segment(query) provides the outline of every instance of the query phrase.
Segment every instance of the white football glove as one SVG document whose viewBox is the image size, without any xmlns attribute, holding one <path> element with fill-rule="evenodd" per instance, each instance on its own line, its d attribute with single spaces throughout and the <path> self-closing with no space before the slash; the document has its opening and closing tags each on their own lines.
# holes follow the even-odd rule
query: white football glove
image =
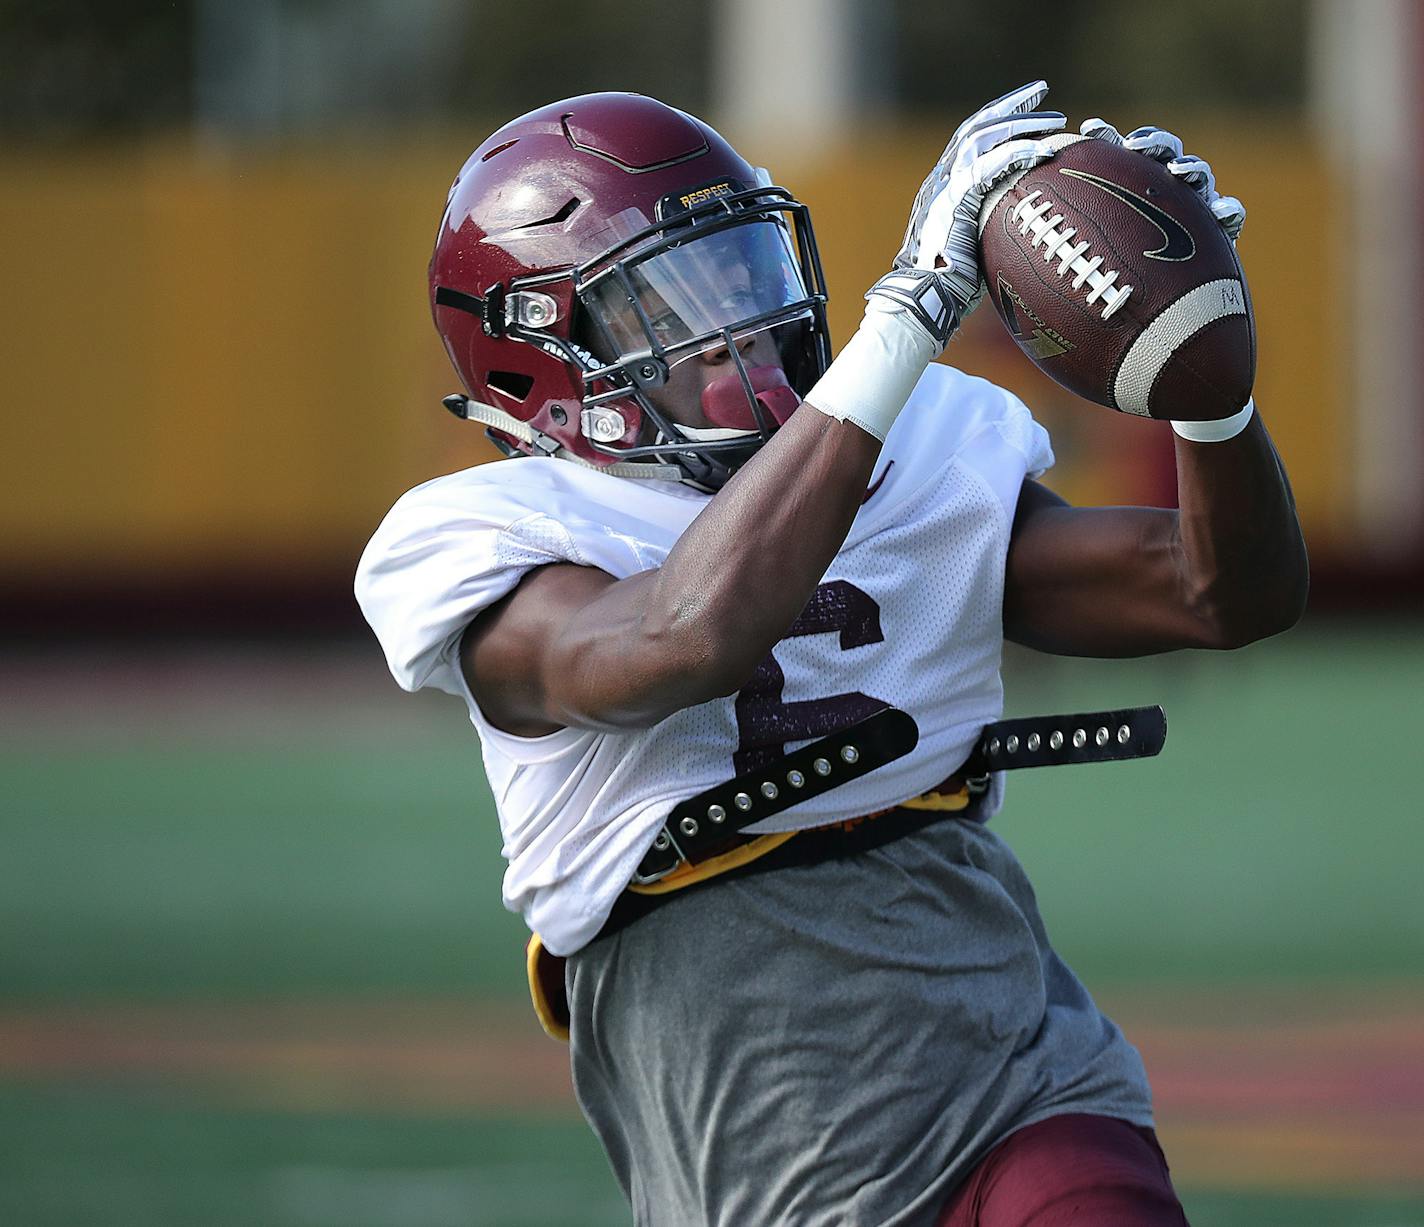
<svg viewBox="0 0 1424 1227">
<path fill-rule="evenodd" d="M 950 337 L 984 294 L 978 254 L 978 217 L 982 201 L 994 184 L 1013 171 L 1027 168 L 1051 157 L 1051 151 L 1039 138 L 1062 129 L 1066 121 L 1062 114 L 1033 112 L 1048 90 L 1040 80 L 1012 92 L 978 110 L 959 127 L 917 195 L 894 269 L 869 289 L 865 317 L 857 331 L 806 398 L 808 404 L 832 418 L 851 422 L 883 441 L 929 363 L 942 352 Z"/>
<path fill-rule="evenodd" d="M 1014 171 L 1026 169 L 1050 158 L 1051 150 L 1038 139 L 1062 129 L 1066 121 L 1062 113 L 1034 111 L 1047 93 L 1047 85 L 1039 80 L 1011 92 L 979 109 L 960 125 L 917 194 L 894 269 L 867 292 L 868 311 L 909 311 L 942 349 L 958 326 L 982 299 L 984 291 L 978 255 L 978 216 L 983 200 L 995 184 Z"/>
<path fill-rule="evenodd" d="M 1180 139 L 1170 132 L 1151 126 L 1138 127 L 1124 138 L 1113 126 L 1098 118 L 1085 120 L 1079 129 L 1083 135 L 1098 139 L 1104 139 L 1144 154 L 1163 164 L 1170 173 L 1179 178 L 1195 191 L 1212 212 L 1234 245 L 1244 225 L 1246 210 L 1237 198 L 1219 194 L 1216 189 L 1214 175 L 1209 164 L 1199 157 L 1185 154 Z"/>
</svg>

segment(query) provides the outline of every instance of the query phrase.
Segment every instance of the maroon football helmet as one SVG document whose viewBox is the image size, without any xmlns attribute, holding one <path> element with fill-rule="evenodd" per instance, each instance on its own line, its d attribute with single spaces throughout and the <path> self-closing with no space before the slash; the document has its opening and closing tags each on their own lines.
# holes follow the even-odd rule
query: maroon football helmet
<svg viewBox="0 0 1424 1227">
<path fill-rule="evenodd" d="M 561 456 L 626 473 L 669 475 L 715 490 L 766 441 L 823 372 L 829 359 L 823 275 L 806 207 L 743 159 L 707 124 L 652 99 L 628 93 L 601 93 L 561 101 L 514 120 L 489 137 L 468 159 L 451 188 L 428 273 L 435 324 L 468 394 L 445 399 L 454 413 L 484 423 L 503 451 Z M 702 391 L 702 409 L 711 428 L 680 427 L 655 401 L 674 366 L 716 347 L 725 347 L 731 373 Z M 777 359 L 748 367 L 741 352 L 758 333 L 769 333 Z"/>
</svg>

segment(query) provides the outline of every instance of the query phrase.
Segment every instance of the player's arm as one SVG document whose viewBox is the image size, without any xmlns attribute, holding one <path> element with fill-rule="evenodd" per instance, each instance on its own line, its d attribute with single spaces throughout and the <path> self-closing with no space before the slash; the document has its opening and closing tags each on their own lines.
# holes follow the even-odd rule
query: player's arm
<svg viewBox="0 0 1424 1227">
<path fill-rule="evenodd" d="M 1095 656 L 1137 655 L 1189 647 L 1231 648 L 1286 630 L 1302 616 L 1308 585 L 1308 564 L 1288 478 L 1262 421 L 1249 405 L 1236 417 L 1220 423 L 1174 423 L 1180 510 L 1133 508 L 1074 509 L 1036 482 L 1025 482 L 1013 530 L 1006 574 L 1005 629 L 1007 637 L 1048 652 Z M 1203 159 L 1184 154 L 1179 138 L 1157 127 L 1141 127 L 1124 138 L 1102 120 L 1089 120 L 1083 134 L 1121 144 L 1154 158 L 1197 193 L 1234 244 L 1241 231 L 1246 212 L 1238 199 L 1218 193 L 1211 168 Z"/>
<path fill-rule="evenodd" d="M 466 679 L 489 719 L 509 732 L 534 736 L 560 727 L 645 728 L 681 708 L 738 690 L 804 607 L 848 532 L 880 448 L 880 439 L 849 423 L 835 420 L 807 406 L 797 410 L 766 446 L 732 478 L 688 528 L 661 567 L 618 580 L 594 568 L 555 564 L 530 573 L 510 595 L 477 618 L 463 638 L 461 659 Z"/>
<path fill-rule="evenodd" d="M 535 736 L 565 726 L 605 729 L 648 727 L 678 710 L 739 690 L 803 609 L 848 534 L 884 436 L 915 384 L 980 294 L 975 235 L 980 201 L 999 178 L 1049 157 L 1049 149 L 1033 138 L 1063 127 L 1062 115 L 1032 113 L 1047 89 L 1040 81 L 987 105 L 960 127 L 918 195 L 895 268 L 871 289 L 863 325 L 787 423 L 714 497 L 680 538 L 661 568 L 619 580 L 589 568 L 555 565 L 530 573 L 506 599 L 477 616 L 462 639 L 461 664 L 470 689 L 496 727 Z"/>
<path fill-rule="evenodd" d="M 1039 483 L 1026 481 L 1016 515 L 1007 562 L 1004 609 L 1005 637 L 1037 649 L 1063 655 L 1133 656 L 1187 648 L 1233 648 L 1290 628 L 1302 614 L 1309 580 L 1306 553 L 1287 476 L 1258 414 L 1237 437 L 1209 444 L 1176 439 L 1180 511 L 1145 508 L 1074 508 Z"/>
</svg>

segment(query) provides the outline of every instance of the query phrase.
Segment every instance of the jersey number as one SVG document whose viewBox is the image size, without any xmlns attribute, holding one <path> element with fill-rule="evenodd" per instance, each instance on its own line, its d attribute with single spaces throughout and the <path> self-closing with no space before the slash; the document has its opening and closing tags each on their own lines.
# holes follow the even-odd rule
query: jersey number
<svg viewBox="0 0 1424 1227">
<path fill-rule="evenodd" d="M 834 733 L 890 705 L 885 701 L 855 690 L 815 700 L 782 702 L 785 675 L 773 654 L 767 654 L 751 680 L 737 695 L 735 708 L 740 744 L 733 758 L 734 772 L 740 774 L 771 764 L 784 754 L 786 742 L 814 739 Z M 868 594 L 847 581 L 839 580 L 821 584 L 787 633 L 787 638 L 838 632 L 840 649 L 846 650 L 883 641 L 879 606 Z"/>
</svg>

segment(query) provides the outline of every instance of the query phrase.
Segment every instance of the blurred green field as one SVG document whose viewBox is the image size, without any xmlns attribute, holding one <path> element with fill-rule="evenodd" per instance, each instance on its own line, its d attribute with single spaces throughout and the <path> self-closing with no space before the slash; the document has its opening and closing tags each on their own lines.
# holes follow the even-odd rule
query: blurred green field
<svg viewBox="0 0 1424 1227">
<path fill-rule="evenodd" d="M 474 742 L 454 701 L 402 695 L 384 680 L 374 654 L 188 656 L 106 670 L 103 662 L 0 663 L 0 724 L 0 993 L 0 1012 L 13 1020 L 90 1006 L 99 1020 L 114 1003 L 459 1000 L 512 1000 L 522 993 L 522 924 L 499 907 L 499 841 Z M 1010 715 L 1163 701 L 1171 733 L 1160 760 L 1015 777 L 997 827 L 1027 862 L 1059 949 L 1104 996 L 1150 990 L 1171 999 L 1275 986 L 1342 994 L 1424 989 L 1423 790 L 1416 765 L 1424 675 L 1424 635 L 1408 626 L 1325 626 L 1229 655 L 1102 663 L 1014 655 L 1007 664 Z M 593 1140 L 565 1107 L 452 1104 L 284 1106 L 195 1082 L 118 1069 L 104 1077 L 93 1060 L 35 1069 L 0 1052 L 0 1222 L 22 1224 L 603 1224 L 627 1220 Z M 1176 1167 L 1195 1224 L 1354 1224 L 1377 1227 L 1424 1223 L 1424 1147 L 1415 1169 L 1355 1187 L 1215 1187 Z"/>
<path fill-rule="evenodd" d="M 10 1173 L 0 1187 L 0 1221 L 27 1227 L 71 1227 L 75 1224 L 197 1224 L 214 1227 L 615 1227 L 629 1216 L 597 1149 L 582 1122 L 511 1119 L 418 1119 L 326 1114 L 218 1113 L 206 1104 L 141 1100 L 101 1089 L 7 1089 L 0 1136 Z M 1403 1194 L 1301 1196 L 1201 1191 L 1181 1188 L 1194 1227 L 1409 1227 L 1424 1220 L 1424 1199 Z"/>
</svg>

